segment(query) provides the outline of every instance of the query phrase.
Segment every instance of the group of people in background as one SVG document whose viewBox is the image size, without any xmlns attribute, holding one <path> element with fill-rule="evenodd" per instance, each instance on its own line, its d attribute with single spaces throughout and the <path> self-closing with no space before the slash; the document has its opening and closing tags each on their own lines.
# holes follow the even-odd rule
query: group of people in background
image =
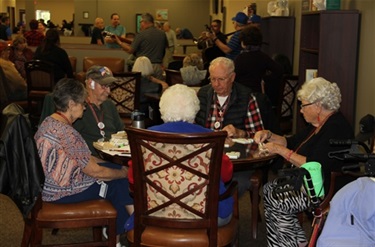
<svg viewBox="0 0 375 247">
<path fill-rule="evenodd" d="M 340 168 L 340 163 L 328 159 L 327 153 L 338 148 L 329 146 L 328 139 L 353 139 L 353 129 L 340 112 L 341 94 L 338 85 L 323 78 L 317 78 L 305 83 L 297 93 L 301 113 L 308 124 L 306 128 L 287 138 L 276 132 L 268 120 L 272 113 L 266 110 L 263 93 L 267 93 L 272 102 L 277 88 L 283 74 L 288 73 L 282 65 L 261 51 L 262 35 L 259 25 L 260 19 L 253 6 L 247 9 L 248 13 L 239 12 L 232 18 L 235 31 L 229 40 L 221 31 L 221 20 L 212 20 L 208 29 L 199 37 L 198 44 L 202 50 L 202 55 L 192 54 L 187 55 L 180 70 L 184 83 L 189 86 L 199 85 L 205 78 L 209 83 L 201 87 L 196 94 L 191 88 L 180 85 L 168 87 L 162 72 L 173 60 L 178 38 L 191 38 L 188 29 L 173 30 L 169 22 L 160 25 L 149 12 L 142 14 L 140 20 L 140 32 L 130 37 L 121 23 L 119 14 L 113 13 L 110 18 L 110 25 L 106 26 L 102 17 L 96 18 L 90 44 L 104 45 L 111 49 L 122 49 L 132 56 L 131 71 L 141 72 L 141 111 L 147 111 L 147 101 L 142 95 L 147 92 L 161 93 L 160 110 L 165 124 L 151 128 L 152 130 L 185 133 L 195 132 L 226 131 L 229 138 L 254 138 L 255 143 L 263 145 L 269 152 L 277 154 L 289 164 L 298 167 L 309 161 L 317 161 L 322 163 L 325 189 L 330 185 L 330 172 Z M 111 84 L 116 80 L 109 69 L 102 65 L 95 65 L 87 71 L 85 85 L 75 80 L 68 54 L 60 45 L 60 32 L 49 23 L 50 27 L 47 31 L 41 21 L 31 20 L 29 24 L 30 30 L 22 32 L 14 38 L 12 46 L 0 45 L 0 65 L 12 89 L 12 98 L 26 99 L 26 76 L 24 63 L 32 59 L 44 60 L 53 63 L 56 86 L 52 95 L 55 109 L 42 120 L 35 138 L 46 177 L 43 193 L 43 200 L 58 203 L 74 202 L 98 198 L 98 180 L 104 180 L 109 184 L 108 199 L 112 200 L 118 212 L 117 231 L 118 238 L 124 231 L 125 222 L 134 209 L 128 189 L 128 170 L 123 167 L 117 167 L 98 158 L 92 143 L 124 129 L 124 125 L 113 103 L 108 99 Z M 278 183 L 275 179 L 264 186 L 265 210 L 268 246 L 306 246 L 307 239 L 294 214 L 308 208 L 311 204 L 307 193 L 303 190 L 274 197 L 274 191 Z M 250 189 L 250 176 L 253 171 L 237 172 L 221 182 L 239 181 L 240 196 Z M 51 171 L 46 167 L 64 169 L 65 162 L 80 171 L 76 174 L 67 173 L 63 178 L 65 184 L 56 180 L 55 169 Z M 2 17 L 0 27 L 0 39 L 10 40 L 9 18 Z M 231 211 L 225 211 L 221 224 L 225 224 L 231 216 Z M 73 156 L 77 151 L 71 142 L 76 143 L 80 149 L 79 155 Z M 68 193 L 64 192 L 67 183 L 73 189 Z M 26 46 L 37 46 L 35 53 Z M 68 134 L 62 135 L 57 128 Z"/>
</svg>

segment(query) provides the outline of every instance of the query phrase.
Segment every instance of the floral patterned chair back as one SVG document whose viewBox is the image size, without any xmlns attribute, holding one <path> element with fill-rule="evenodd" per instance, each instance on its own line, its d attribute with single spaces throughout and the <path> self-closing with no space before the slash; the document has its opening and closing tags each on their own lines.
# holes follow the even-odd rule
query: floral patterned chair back
<svg viewBox="0 0 375 247">
<path fill-rule="evenodd" d="M 147 228 L 172 229 L 181 229 L 188 234 L 188 229 L 207 229 L 207 239 L 217 238 L 217 208 L 219 197 L 219 187 L 221 162 L 226 132 L 219 132 L 192 134 L 177 134 L 157 132 L 130 127 L 126 129 L 130 145 L 133 163 L 134 183 L 134 204 L 135 208 L 134 221 L 134 243 L 140 243 L 141 238 L 145 238 L 141 235 Z"/>
</svg>

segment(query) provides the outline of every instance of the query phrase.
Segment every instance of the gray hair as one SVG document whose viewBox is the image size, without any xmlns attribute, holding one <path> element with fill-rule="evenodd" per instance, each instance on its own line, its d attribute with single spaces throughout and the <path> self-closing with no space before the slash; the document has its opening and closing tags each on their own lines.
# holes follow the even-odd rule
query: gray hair
<svg viewBox="0 0 375 247">
<path fill-rule="evenodd" d="M 64 78 L 60 80 L 59 80 L 55 86 L 54 89 L 52 96 L 53 94 L 53 99 L 55 106 L 58 111 L 66 112 L 68 108 L 70 99 L 76 103 L 83 103 L 86 99 L 87 95 L 87 91 L 85 89 L 84 84 L 79 81 L 74 79 L 68 78 Z"/>
<path fill-rule="evenodd" d="M 183 59 L 183 67 L 192 66 L 196 66 L 199 70 L 203 70 L 204 68 L 202 57 L 195 53 L 192 53 L 188 55 Z"/>
<path fill-rule="evenodd" d="M 148 22 L 154 24 L 154 20 L 153 16 L 149 13 L 143 13 L 141 17 L 143 21 Z"/>
<path fill-rule="evenodd" d="M 200 107 L 199 104 L 199 100 L 196 93 L 194 89 L 182 84 L 177 84 L 170 87 L 162 94 L 159 105 L 160 109 L 161 117 L 164 122 L 173 122 L 182 121 L 190 123 L 193 123 L 196 115 Z"/>
<path fill-rule="evenodd" d="M 228 75 L 229 74 L 233 72 L 234 72 L 235 68 L 233 60 L 230 59 L 225 57 L 218 57 L 211 61 L 209 68 L 209 72 L 210 71 L 214 68 L 220 65 L 224 66 L 227 71 Z"/>
<path fill-rule="evenodd" d="M 311 103 L 319 102 L 324 109 L 336 111 L 340 108 L 341 99 L 341 95 L 340 90 L 337 84 L 333 82 L 332 83 L 321 77 L 318 77 L 304 83 L 301 88 L 297 93 L 298 100 L 303 100 L 307 101 Z"/>
<path fill-rule="evenodd" d="M 145 56 L 141 56 L 136 59 L 132 68 L 132 71 L 135 72 L 141 72 L 142 76 L 145 77 L 152 75 L 154 72 L 152 64 L 149 58 Z"/>
</svg>

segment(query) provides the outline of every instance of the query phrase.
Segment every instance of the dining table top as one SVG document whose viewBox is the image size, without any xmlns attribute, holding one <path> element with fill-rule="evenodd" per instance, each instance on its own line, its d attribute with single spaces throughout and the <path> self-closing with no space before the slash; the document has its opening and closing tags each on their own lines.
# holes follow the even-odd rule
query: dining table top
<svg viewBox="0 0 375 247">
<path fill-rule="evenodd" d="M 259 151 L 256 144 L 244 144 L 233 142 L 228 145 L 226 144 L 224 148 L 224 152 L 229 156 L 233 164 L 234 171 L 254 170 L 259 168 L 263 168 L 271 163 L 271 162 L 279 156 L 276 154 L 264 154 Z M 115 148 L 103 148 L 99 143 L 94 143 L 94 146 L 100 158 L 111 162 L 127 166 L 129 161 L 131 158 L 130 146 L 126 145 L 121 147 Z"/>
</svg>

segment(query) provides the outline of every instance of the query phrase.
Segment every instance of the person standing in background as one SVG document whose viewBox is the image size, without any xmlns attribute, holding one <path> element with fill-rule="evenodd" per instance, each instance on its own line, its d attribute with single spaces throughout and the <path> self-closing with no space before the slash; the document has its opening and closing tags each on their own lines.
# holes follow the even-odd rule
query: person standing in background
<svg viewBox="0 0 375 247">
<path fill-rule="evenodd" d="M 164 58 L 166 47 L 167 49 L 168 43 L 167 38 L 164 32 L 158 29 L 154 25 L 154 18 L 150 13 L 146 13 L 142 14 L 140 22 L 141 27 L 141 31 L 135 36 L 134 40 L 131 45 L 124 43 L 117 37 L 116 38 L 117 43 L 121 46 L 123 50 L 130 54 L 133 54 L 136 58 L 141 56 L 145 56 L 149 58 L 153 66 L 154 76 L 158 79 L 162 80 L 164 79 L 162 75 L 163 71 L 161 66 Z"/>
<path fill-rule="evenodd" d="M 225 56 L 225 54 L 213 41 L 210 45 L 206 45 L 206 44 L 210 44 L 206 41 L 210 40 L 208 35 L 206 35 L 207 31 L 201 34 L 203 38 L 201 40 L 198 44 L 198 49 L 203 49 L 202 53 L 202 57 L 204 61 L 204 66 L 207 70 L 210 63 L 210 62 L 216 58 L 221 56 Z M 223 44 L 227 44 L 227 36 L 221 32 L 221 29 L 222 21 L 218 19 L 216 19 L 211 22 L 211 27 L 210 25 L 211 32 L 215 33 L 216 38 Z"/>
<path fill-rule="evenodd" d="M 39 24 L 37 20 L 33 19 L 29 21 L 29 24 L 30 30 L 25 32 L 24 35 L 27 41 L 27 45 L 30 46 L 39 46 L 43 42 L 45 35 L 38 31 L 38 26 Z"/>
<path fill-rule="evenodd" d="M 102 33 L 104 30 L 104 19 L 99 17 L 95 19 L 94 27 L 92 33 L 91 44 L 104 45 L 104 39 Z"/>
<path fill-rule="evenodd" d="M 218 46 L 220 50 L 224 52 L 225 53 L 227 58 L 234 60 L 240 53 L 242 49 L 241 44 L 239 37 L 239 35 L 242 29 L 245 28 L 248 22 L 248 18 L 247 15 L 242 12 L 238 12 L 235 17 L 232 18 L 233 24 L 234 24 L 235 32 L 227 44 L 225 44 L 217 37 L 215 33 L 213 33 L 210 35 L 214 44 Z"/>
<path fill-rule="evenodd" d="M 166 35 L 168 43 L 168 47 L 166 48 L 166 52 L 163 61 L 164 68 L 168 68 L 169 63 L 173 61 L 173 55 L 177 46 L 177 40 L 175 32 L 172 30 L 170 25 L 169 22 L 165 22 L 163 25 L 163 29 Z"/>
<path fill-rule="evenodd" d="M 126 31 L 125 27 L 120 24 L 120 17 L 117 13 L 113 13 L 111 16 L 111 25 L 105 27 L 104 31 L 110 32 L 111 33 L 115 35 L 120 37 L 125 38 L 126 32 Z M 120 48 L 122 47 L 118 44 L 116 39 L 110 36 L 106 36 L 104 39 L 105 42 L 107 47 L 110 48 Z"/>
<path fill-rule="evenodd" d="M 11 37 L 12 33 L 9 24 L 10 24 L 10 20 L 9 17 L 5 16 L 4 15 L 1 19 L 0 28 L 0 40 L 2 40 L 6 41 L 11 40 Z"/>
<path fill-rule="evenodd" d="M 38 22 L 38 31 L 43 34 L 44 37 L 46 34 L 47 29 L 46 31 L 46 29 L 47 25 L 45 24 L 43 19 L 40 19 Z"/>
</svg>

